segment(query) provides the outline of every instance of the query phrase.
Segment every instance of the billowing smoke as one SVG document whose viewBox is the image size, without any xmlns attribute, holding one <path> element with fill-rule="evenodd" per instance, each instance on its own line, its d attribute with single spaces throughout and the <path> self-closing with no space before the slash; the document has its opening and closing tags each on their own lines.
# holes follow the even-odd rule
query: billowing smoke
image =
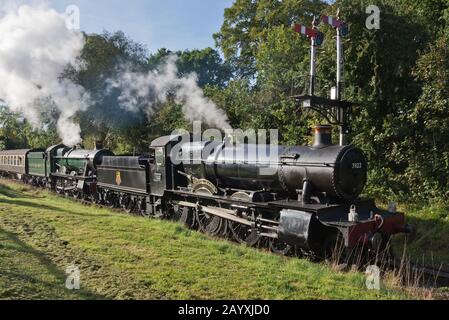
<svg viewBox="0 0 449 320">
<path fill-rule="evenodd" d="M 56 120 L 58 132 L 64 143 L 68 145 L 73 145 L 81 141 L 79 125 L 74 122 L 73 118 L 78 111 L 86 110 L 89 102 L 89 97 L 84 88 L 67 79 L 63 79 L 61 76 L 69 65 L 75 68 L 81 67 L 78 58 L 84 46 L 84 37 L 81 33 L 67 28 L 65 16 L 43 5 L 33 7 L 25 5 L 13 6 L 9 3 L 8 7 L 0 5 L 0 97 L 11 110 L 24 116 L 34 127 L 39 128 L 41 124 L 43 111 L 54 109 L 58 115 Z"/>
<path fill-rule="evenodd" d="M 79 112 L 86 111 L 93 102 L 87 90 L 66 77 L 62 77 L 69 65 L 74 70 L 80 70 L 84 63 L 79 59 L 85 43 L 84 35 L 80 32 L 66 28 L 66 17 L 45 5 L 16 5 L 12 2 L 0 3 L 0 103 L 5 104 L 11 111 L 21 114 L 36 128 L 42 127 L 42 115 L 50 110 L 55 117 L 58 133 L 64 144 L 71 146 L 82 141 L 80 125 L 74 119 Z M 118 90 L 120 107 L 131 112 L 143 111 L 150 117 L 170 94 L 175 97 L 176 102 L 182 105 L 186 119 L 190 121 L 201 120 L 220 129 L 230 128 L 226 114 L 207 98 L 197 83 L 196 74 L 179 77 L 175 57 L 169 57 L 159 70 L 146 73 L 133 72 L 131 67 L 122 67 L 117 77 L 107 81 L 109 90 Z"/>
<path fill-rule="evenodd" d="M 120 91 L 119 101 L 122 108 L 132 112 L 143 111 L 150 117 L 157 110 L 161 103 L 165 102 L 168 96 L 173 95 L 176 102 L 182 106 L 185 118 L 189 121 L 202 121 L 217 129 L 230 129 L 228 118 L 225 112 L 217 107 L 211 100 L 204 96 L 203 90 L 198 86 L 196 74 L 193 73 L 183 77 L 178 77 L 178 70 L 176 64 L 176 56 L 169 56 L 159 70 L 146 73 L 132 71 L 129 66 L 122 67 L 116 78 L 108 80 L 109 88 L 116 89 Z"/>
</svg>

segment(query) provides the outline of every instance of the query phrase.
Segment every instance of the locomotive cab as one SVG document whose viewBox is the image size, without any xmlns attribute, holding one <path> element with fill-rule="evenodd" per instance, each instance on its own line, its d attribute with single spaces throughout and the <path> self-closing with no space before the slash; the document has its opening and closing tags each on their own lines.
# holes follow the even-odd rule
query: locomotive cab
<svg viewBox="0 0 449 320">
<path fill-rule="evenodd" d="M 182 141 L 182 135 L 173 135 L 171 136 L 164 136 L 153 141 L 150 146 L 150 157 L 152 160 L 150 164 L 150 194 L 156 196 L 163 196 L 166 190 L 172 190 L 176 186 L 180 186 L 185 179 L 177 172 L 181 169 L 179 167 L 173 164 L 171 157 L 172 149 Z"/>
</svg>

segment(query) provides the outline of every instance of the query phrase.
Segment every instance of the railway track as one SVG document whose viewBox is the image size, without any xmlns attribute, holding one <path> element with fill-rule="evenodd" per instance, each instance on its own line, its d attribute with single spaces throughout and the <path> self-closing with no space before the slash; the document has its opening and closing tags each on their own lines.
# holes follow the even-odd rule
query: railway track
<svg viewBox="0 0 449 320">
<path fill-rule="evenodd" d="M 406 284 L 415 285 L 421 285 L 427 287 L 434 287 L 438 288 L 445 287 L 449 287 L 449 271 L 441 268 L 437 269 L 426 266 L 421 265 L 418 263 L 411 261 L 406 261 L 395 258 L 387 264 L 387 268 L 396 272 L 401 276 Z"/>
</svg>

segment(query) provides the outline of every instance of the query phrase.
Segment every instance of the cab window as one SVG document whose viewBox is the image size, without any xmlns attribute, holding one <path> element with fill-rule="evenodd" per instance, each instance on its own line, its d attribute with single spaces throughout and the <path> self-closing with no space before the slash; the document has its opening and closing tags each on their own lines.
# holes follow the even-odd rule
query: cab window
<svg viewBox="0 0 449 320">
<path fill-rule="evenodd" d="M 156 164 L 159 166 L 164 166 L 165 164 L 165 155 L 164 148 L 156 148 L 155 151 L 155 156 Z"/>
</svg>

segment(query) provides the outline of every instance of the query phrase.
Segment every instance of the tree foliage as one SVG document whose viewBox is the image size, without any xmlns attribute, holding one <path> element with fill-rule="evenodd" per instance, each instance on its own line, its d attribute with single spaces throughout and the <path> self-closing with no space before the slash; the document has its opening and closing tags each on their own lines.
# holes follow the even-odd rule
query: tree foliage
<svg viewBox="0 0 449 320">
<path fill-rule="evenodd" d="M 352 141 L 367 153 L 370 163 L 368 193 L 380 198 L 426 200 L 434 198 L 449 199 L 449 0 L 339 0 L 334 2 L 314 0 L 236 0 L 224 13 L 224 21 L 221 28 L 214 36 L 218 49 L 189 50 L 174 52 L 164 48 L 150 55 L 144 47 L 121 34 L 86 35 L 87 43 L 81 58 L 86 61 L 86 69 L 81 72 L 72 69 L 66 74 L 88 89 L 96 102 L 88 111 L 78 115 L 87 146 L 99 139 L 106 141 L 108 146 L 118 153 L 132 154 L 146 151 L 151 140 L 176 128 L 191 128 L 184 119 L 181 106 L 169 98 L 149 120 L 145 114 L 127 112 L 121 108 L 114 93 L 106 90 L 105 78 L 116 75 L 117 66 L 126 63 L 143 72 L 157 68 L 168 55 L 176 54 L 179 77 L 194 72 L 206 95 L 228 113 L 232 127 L 245 129 L 252 128 L 279 129 L 282 144 L 302 144 L 310 141 L 309 128 L 323 120 L 315 114 L 301 111 L 291 98 L 292 95 L 305 93 L 310 62 L 310 43 L 291 29 L 294 22 L 310 25 L 314 15 L 328 14 L 334 16 L 339 8 L 343 19 L 350 26 L 350 34 L 345 41 L 345 98 L 356 103 L 352 120 Z M 23 120 L 2 110 L 0 120 L 1 147 L 11 148 L 49 144 L 57 140 L 50 115 L 46 124 L 36 131 Z M 327 26 L 320 26 L 327 38 L 318 55 L 318 93 L 327 96 L 336 79 L 335 30 Z M 366 7 L 374 3 L 381 11 L 381 26 L 379 30 L 369 30 L 365 23 L 368 16 Z"/>
<path fill-rule="evenodd" d="M 426 199 L 435 198 L 437 190 L 448 190 L 449 174 L 449 144 L 446 120 L 449 116 L 448 81 L 448 0 L 386 0 L 382 1 L 340 0 L 332 4 L 316 1 L 259 1 L 241 0 L 225 11 L 225 21 L 220 32 L 215 35 L 218 44 L 238 76 L 253 80 L 249 101 L 258 101 L 250 107 L 256 111 L 249 121 L 259 128 L 275 127 L 280 129 L 282 141 L 286 143 L 299 143 L 307 141 L 308 127 L 319 121 L 315 116 L 305 113 L 298 113 L 290 98 L 294 94 L 304 93 L 310 60 L 309 55 L 309 42 L 291 31 L 291 23 L 298 22 L 310 25 L 312 14 L 326 14 L 334 16 L 339 7 L 343 18 L 350 25 L 350 37 L 345 41 L 346 81 L 346 98 L 356 103 L 353 121 L 352 141 L 365 150 L 369 158 L 371 168 L 369 192 L 379 197 Z M 319 93 L 325 96 L 335 84 L 336 72 L 334 30 L 328 27 L 320 27 L 328 39 L 320 50 L 318 59 Z M 365 24 L 367 17 L 366 8 L 374 3 L 381 11 L 381 28 L 377 30 L 368 30 Z M 439 191 L 438 196 L 448 196 Z"/>
</svg>

